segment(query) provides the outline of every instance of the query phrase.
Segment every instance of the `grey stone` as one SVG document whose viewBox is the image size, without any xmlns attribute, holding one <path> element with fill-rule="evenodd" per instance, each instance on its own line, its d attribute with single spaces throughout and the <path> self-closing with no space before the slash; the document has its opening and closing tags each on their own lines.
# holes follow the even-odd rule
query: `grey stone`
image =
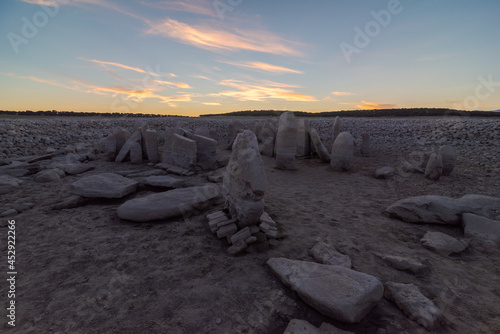
<svg viewBox="0 0 500 334">
<path fill-rule="evenodd" d="M 317 261 L 320 263 L 330 265 L 336 265 L 345 267 L 351 269 L 352 263 L 350 257 L 346 255 L 340 253 L 333 247 L 323 242 L 318 242 L 313 248 L 309 250 L 309 254 Z"/>
<path fill-rule="evenodd" d="M 340 117 L 336 116 L 334 121 L 333 128 L 333 142 L 335 142 L 338 136 L 341 132 L 341 125 L 342 121 L 341 121 Z"/>
<path fill-rule="evenodd" d="M 407 271 L 418 274 L 424 272 L 428 267 L 417 260 L 405 257 L 390 255 L 381 255 L 382 259 L 388 264 L 394 268 L 401 270 Z"/>
<path fill-rule="evenodd" d="M 434 153 L 432 153 L 429 158 L 428 162 L 426 166 L 424 176 L 430 180 L 436 181 L 439 180 L 440 176 L 442 175 L 443 167 L 442 159 L 441 155 Z"/>
<path fill-rule="evenodd" d="M 271 258 L 266 263 L 282 282 L 298 293 L 300 298 L 323 314 L 337 320 L 349 323 L 357 323 L 365 317 L 381 298 L 384 290 L 380 281 L 373 276 L 359 272 L 340 266 L 327 265 L 282 258 Z"/>
<path fill-rule="evenodd" d="M 193 211 L 202 209 L 216 201 L 220 198 L 220 193 L 219 189 L 216 185 L 209 184 L 202 186 L 176 189 L 139 198 L 135 198 L 128 201 L 123 204 L 118 208 L 117 212 L 120 219 L 128 220 L 138 222 L 146 222 L 171 218 L 177 216 L 190 214 Z"/>
<path fill-rule="evenodd" d="M 273 157 L 275 154 L 275 141 L 277 132 L 277 128 L 271 120 L 267 120 L 263 125 L 262 134 L 262 144 L 259 148 L 261 154 L 265 156 Z"/>
<path fill-rule="evenodd" d="M 142 163 L 143 153 L 142 145 L 140 142 L 136 142 L 132 144 L 129 151 L 130 159 L 131 163 L 136 164 L 140 164 Z"/>
<path fill-rule="evenodd" d="M 85 200 L 82 196 L 72 195 L 62 200 L 51 205 L 50 204 L 50 209 L 52 210 L 56 210 L 69 209 L 79 207 L 84 205 L 85 204 Z"/>
<path fill-rule="evenodd" d="M 258 144 L 255 134 L 249 130 L 245 130 L 238 135 L 233 146 L 233 150 L 223 181 L 224 198 L 232 218 L 236 218 L 239 222 L 240 227 L 257 224 L 264 209 L 264 196 L 267 186 L 267 182 L 263 162 L 258 149 Z"/>
<path fill-rule="evenodd" d="M 156 131 L 148 129 L 145 132 L 143 140 L 145 144 L 145 145 L 147 160 L 155 164 L 159 162 L 159 150 L 158 152 L 159 139 L 157 134 Z"/>
<path fill-rule="evenodd" d="M 495 220 L 485 217 L 468 213 L 464 213 L 462 219 L 463 219 L 464 233 L 465 237 L 473 239 L 486 246 L 491 246 L 496 247 L 500 246 L 500 220 Z"/>
<path fill-rule="evenodd" d="M 354 150 L 354 141 L 352 135 L 348 132 L 341 132 L 337 137 L 332 147 L 331 155 L 330 168 L 335 171 L 347 171 L 351 170 L 353 166 Z"/>
<path fill-rule="evenodd" d="M 362 136 L 362 140 L 360 150 L 361 155 L 365 157 L 369 157 L 371 155 L 370 140 L 370 135 L 365 133 L 364 133 L 360 136 Z"/>
<path fill-rule="evenodd" d="M 247 249 L 248 245 L 245 241 L 240 239 L 241 240 L 236 241 L 233 245 L 228 248 L 228 253 L 232 255 L 236 255 L 242 252 L 246 249 Z"/>
<path fill-rule="evenodd" d="M 500 211 L 500 198 L 482 195 L 472 194 L 468 194 L 456 200 L 458 206 L 459 206 L 462 213 L 472 213 L 486 217 L 490 218 L 494 218 Z"/>
<path fill-rule="evenodd" d="M 103 173 L 101 174 L 84 177 L 70 185 L 71 193 L 84 197 L 93 198 L 121 198 L 136 191 L 138 183 L 135 181 L 113 173 Z"/>
<path fill-rule="evenodd" d="M 213 171 L 212 171 L 207 175 L 207 179 L 212 182 L 217 183 L 221 183 L 223 182 L 223 178 L 226 171 L 226 168 L 220 168 L 220 169 Z"/>
<path fill-rule="evenodd" d="M 402 164 L 402 170 L 407 173 L 417 173 L 424 174 L 424 169 L 421 168 L 417 166 L 415 166 L 410 163 L 406 161 L 405 160 Z"/>
<path fill-rule="evenodd" d="M 174 134 L 172 144 L 172 160 L 174 165 L 182 168 L 189 169 L 193 168 L 196 164 L 197 146 L 195 141 L 177 134 Z"/>
<path fill-rule="evenodd" d="M 6 175 L 0 175 L 0 195 L 6 194 L 11 192 L 18 188 L 22 181 L 12 176 Z"/>
<path fill-rule="evenodd" d="M 150 186 L 154 187 L 169 188 L 178 188 L 183 186 L 184 184 L 184 180 L 164 175 L 157 175 L 155 176 L 151 176 L 147 177 L 144 181 L 144 184 Z"/>
<path fill-rule="evenodd" d="M 168 127 L 165 131 L 165 137 L 162 155 L 162 163 L 168 164 L 172 164 L 173 163 L 172 156 L 172 149 L 173 141 L 175 133 L 174 134 L 174 129 Z"/>
<path fill-rule="evenodd" d="M 129 154 L 132 147 L 135 143 L 140 143 L 142 137 L 141 132 L 137 130 L 132 133 L 132 134 L 123 146 L 119 152 L 115 159 L 115 162 L 123 162 Z"/>
<path fill-rule="evenodd" d="M 447 256 L 454 253 L 459 253 L 465 250 L 469 246 L 466 242 L 458 240 L 444 233 L 428 231 L 420 241 L 421 241 L 422 246 L 433 251 L 442 255 Z"/>
<path fill-rule="evenodd" d="M 188 137 L 195 141 L 197 150 L 196 155 L 196 164 L 204 170 L 211 170 L 215 169 L 217 161 L 217 141 L 211 138 L 198 135 L 192 135 Z"/>
<path fill-rule="evenodd" d="M 201 126 L 196 128 L 194 134 L 197 135 L 205 137 L 209 137 L 210 139 L 210 132 L 209 128 L 205 126 Z"/>
<path fill-rule="evenodd" d="M 247 226 L 245 227 L 233 235 L 231 236 L 230 240 L 232 244 L 233 244 L 237 243 L 240 240 L 244 240 L 251 236 L 250 228 Z"/>
<path fill-rule="evenodd" d="M 239 132 L 243 130 L 247 129 L 246 125 L 241 122 L 241 121 L 236 120 L 229 122 L 228 129 L 228 136 L 227 149 L 231 151 L 234 142 Z"/>
<path fill-rule="evenodd" d="M 58 172 L 54 169 L 48 169 L 50 170 L 46 170 L 42 171 L 35 175 L 35 179 L 34 177 L 35 182 L 43 183 L 58 182 L 62 179 L 60 177 Z"/>
<path fill-rule="evenodd" d="M 316 129 L 311 127 L 309 130 L 309 133 L 314 150 L 318 155 L 321 161 L 326 163 L 330 162 L 330 154 L 325 147 L 322 142 L 319 135 L 316 130 Z"/>
<path fill-rule="evenodd" d="M 296 170 L 296 165 L 295 158 L 297 150 L 297 121 L 294 116 L 293 112 L 285 112 L 280 117 L 279 125 L 276 140 L 276 144 L 275 148 L 276 154 L 276 168 L 286 170 Z"/>
<path fill-rule="evenodd" d="M 18 214 L 18 211 L 14 209 L 10 208 L 12 209 L 8 209 L 4 211 L 0 214 L 0 217 L 9 217 L 14 216 Z"/>
<path fill-rule="evenodd" d="M 387 166 L 388 167 L 383 167 L 376 170 L 374 174 L 375 178 L 380 179 L 388 179 L 395 175 L 395 169 L 391 167 Z"/>
<path fill-rule="evenodd" d="M 283 334 L 354 334 L 353 332 L 341 330 L 328 323 L 322 323 L 320 327 L 318 328 L 314 326 L 308 322 L 304 320 L 292 319 L 289 323 Z"/>
<path fill-rule="evenodd" d="M 70 163 L 68 164 L 61 164 L 57 165 L 58 167 L 59 168 L 63 170 L 66 174 L 71 175 L 75 175 L 84 173 L 95 168 L 94 165 L 87 163 Z"/>
<path fill-rule="evenodd" d="M 115 139 L 115 145 L 116 149 L 114 150 L 119 153 L 121 149 L 126 142 L 129 138 L 130 136 L 130 132 L 120 127 L 114 129 L 113 135 Z"/>
<path fill-rule="evenodd" d="M 437 308 L 433 302 L 422 294 L 417 286 L 413 284 L 407 284 L 391 282 L 387 282 L 385 285 L 385 292 L 384 294 L 386 298 L 392 301 L 412 320 L 429 330 L 434 329 L 439 322 L 443 319 L 443 313 Z"/>
<path fill-rule="evenodd" d="M 310 151 L 311 141 L 309 133 L 310 126 L 309 124 L 309 120 L 303 118 L 298 120 L 297 131 L 297 145 L 296 150 L 297 156 L 309 156 L 311 152 Z"/>
<path fill-rule="evenodd" d="M 220 227 L 217 232 L 217 236 L 220 240 L 220 238 L 229 237 L 236 233 L 237 231 L 237 227 L 235 223 L 230 223 L 232 224 L 227 224 Z"/>
<path fill-rule="evenodd" d="M 441 155 L 442 159 L 442 175 L 445 176 L 449 176 L 452 172 L 454 170 L 458 154 L 455 148 L 454 148 L 450 146 L 446 145 L 439 148 L 438 154 Z"/>
</svg>

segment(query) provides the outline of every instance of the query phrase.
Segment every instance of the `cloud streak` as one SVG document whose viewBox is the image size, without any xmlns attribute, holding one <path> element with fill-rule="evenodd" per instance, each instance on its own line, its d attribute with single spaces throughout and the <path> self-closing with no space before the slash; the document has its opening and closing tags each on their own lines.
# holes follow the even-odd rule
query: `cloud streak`
<svg viewBox="0 0 500 334">
<path fill-rule="evenodd" d="M 362 104 L 356 106 L 360 109 L 366 110 L 385 109 L 391 109 L 397 107 L 397 105 L 395 104 L 381 104 L 364 101 L 361 101 Z"/>
<path fill-rule="evenodd" d="M 280 55 L 295 56 L 300 56 L 301 54 L 294 46 L 295 43 L 291 42 L 271 33 L 264 31 L 236 30 L 233 32 L 215 28 L 208 25 L 191 25 L 173 19 L 167 18 L 166 20 L 156 23 L 149 23 L 150 27 L 145 34 L 167 37 L 182 43 L 215 52 L 224 52 L 222 51 L 236 52 L 246 50 Z"/>
<path fill-rule="evenodd" d="M 101 65 L 106 66 L 106 65 L 120 68 L 145 74 L 149 74 L 153 76 L 159 77 L 159 75 L 153 72 L 148 72 L 140 68 L 133 67 L 118 63 L 114 62 L 101 61 L 94 59 L 89 59 L 82 57 L 77 57 L 81 60 L 85 60 L 84 61 L 96 63 Z"/>
<path fill-rule="evenodd" d="M 153 3 L 151 2 L 144 2 L 142 3 L 153 8 L 171 11 L 184 12 L 193 14 L 213 17 L 217 16 L 213 8 L 212 3 L 207 1 L 201 0 L 191 0 L 179 1 L 176 0 L 172 1 L 162 1 Z"/>
<path fill-rule="evenodd" d="M 354 95 L 353 93 L 349 92 L 332 92 L 333 95 L 338 96 L 350 96 Z"/>
<path fill-rule="evenodd" d="M 270 64 L 256 61 L 235 62 L 227 61 L 221 61 L 219 62 L 231 65 L 255 70 L 268 72 L 281 74 L 286 73 L 292 73 L 301 74 L 304 72 L 280 66 Z"/>
</svg>

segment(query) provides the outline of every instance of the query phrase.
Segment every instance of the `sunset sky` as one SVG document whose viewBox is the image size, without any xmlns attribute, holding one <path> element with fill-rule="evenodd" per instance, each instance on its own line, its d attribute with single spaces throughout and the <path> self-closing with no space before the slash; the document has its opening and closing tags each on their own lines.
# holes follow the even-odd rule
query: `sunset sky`
<svg viewBox="0 0 500 334">
<path fill-rule="evenodd" d="M 431 107 L 491 110 L 500 109 L 500 1 L 428 0 L 342 1 L 338 0 L 286 1 L 242 0 L 145 0 L 129 1 L 107 0 L 6 0 L 0 2 L 0 110 L 60 110 L 195 115 L 253 109 L 299 110 L 312 112 L 357 109 Z"/>
</svg>

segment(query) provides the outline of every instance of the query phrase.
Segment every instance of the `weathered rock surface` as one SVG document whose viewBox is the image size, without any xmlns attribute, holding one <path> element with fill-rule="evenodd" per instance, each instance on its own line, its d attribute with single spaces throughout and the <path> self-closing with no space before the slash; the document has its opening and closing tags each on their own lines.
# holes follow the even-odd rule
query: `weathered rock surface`
<svg viewBox="0 0 500 334">
<path fill-rule="evenodd" d="M 292 319 L 289 323 L 283 334 L 354 334 L 353 332 L 341 330 L 328 323 L 322 323 L 320 327 L 318 328 L 314 326 L 308 322 L 304 320 L 296 319 Z"/>
<path fill-rule="evenodd" d="M 248 128 L 245 124 L 238 120 L 233 120 L 235 121 L 231 121 L 228 127 L 228 136 L 227 149 L 231 150 L 234 142 L 239 132 Z"/>
<path fill-rule="evenodd" d="M 421 273 L 427 269 L 428 267 L 417 260 L 411 258 L 392 255 L 382 254 L 381 257 L 385 262 L 394 268 L 401 270 L 408 271 L 416 274 Z"/>
<path fill-rule="evenodd" d="M 442 167 L 443 165 L 442 174 L 444 176 L 449 176 L 452 172 L 454 170 L 458 154 L 455 148 L 451 146 L 446 145 L 440 147 L 438 153 L 442 158 Z"/>
<path fill-rule="evenodd" d="M 203 186 L 176 189 L 139 198 L 135 198 L 128 201 L 118 207 L 117 214 L 120 219 L 128 220 L 138 222 L 146 222 L 170 218 L 191 213 L 192 211 L 202 209 L 208 205 L 216 201 L 220 198 L 220 191 L 218 186 L 212 184 L 208 184 Z"/>
<path fill-rule="evenodd" d="M 262 143 L 259 147 L 260 153 L 265 156 L 273 157 L 275 153 L 275 142 L 277 130 L 276 126 L 272 120 L 268 120 L 263 124 L 262 135 Z"/>
<path fill-rule="evenodd" d="M 155 130 L 147 129 L 144 134 L 143 142 L 144 142 L 146 156 L 148 160 L 152 163 L 158 163 L 160 159 L 159 156 L 158 145 L 159 147 L 159 139 L 157 134 Z"/>
<path fill-rule="evenodd" d="M 172 144 L 172 152 L 171 150 L 172 163 L 176 166 L 187 169 L 194 167 L 196 163 L 197 147 L 195 141 L 185 137 L 178 134 L 174 134 Z"/>
<path fill-rule="evenodd" d="M 351 269 L 352 263 L 350 257 L 346 255 L 340 253 L 333 247 L 323 242 L 318 242 L 314 247 L 309 250 L 309 254 L 317 261 L 320 263 L 330 265 L 337 265 L 345 267 Z"/>
<path fill-rule="evenodd" d="M 57 182 L 61 180 L 61 178 L 58 172 L 54 169 L 50 169 L 48 170 L 44 170 L 36 174 L 34 178 L 35 182 L 44 183 Z"/>
<path fill-rule="evenodd" d="M 93 164 L 87 163 L 70 163 L 68 164 L 60 164 L 56 166 L 61 169 L 65 172 L 65 173 L 69 175 L 73 175 L 80 174 L 86 172 L 95 168 Z"/>
<path fill-rule="evenodd" d="M 327 150 L 322 142 L 318 133 L 315 129 L 311 127 L 309 131 L 309 133 L 314 150 L 318 155 L 321 161 L 326 163 L 330 162 L 330 154 Z"/>
<path fill-rule="evenodd" d="M 123 162 L 129 154 L 131 149 L 135 143 L 141 143 L 142 136 L 140 131 L 136 129 L 131 135 L 125 143 L 119 152 L 115 159 L 115 162 Z"/>
<path fill-rule="evenodd" d="M 19 179 L 12 176 L 6 175 L 0 175 L 0 195 L 1 195 L 14 191 L 22 182 L 23 181 Z"/>
<path fill-rule="evenodd" d="M 360 136 L 362 136 L 362 140 L 360 148 L 360 152 L 363 157 L 369 157 L 371 154 L 370 139 L 370 135 L 366 133 L 364 133 Z"/>
<path fill-rule="evenodd" d="M 380 179 L 388 179 L 395 175 L 395 169 L 392 167 L 386 166 L 388 167 L 383 167 L 376 170 L 374 174 L 375 178 Z"/>
<path fill-rule="evenodd" d="M 473 214 L 467 213 L 463 215 L 463 219 L 464 233 L 465 237 L 473 239 L 478 242 L 484 245 L 496 247 L 500 246 L 500 220 L 495 220 L 485 217 Z"/>
<path fill-rule="evenodd" d="M 240 227 L 257 224 L 264 209 L 264 195 L 266 190 L 267 184 L 263 162 L 259 152 L 257 139 L 254 133 L 249 130 L 245 130 L 237 136 L 233 146 L 233 150 L 223 180 L 224 197 L 231 216 L 239 221 Z"/>
<path fill-rule="evenodd" d="M 293 112 L 285 112 L 280 117 L 277 136 L 276 137 L 276 168 L 287 170 L 296 170 L 296 165 L 295 158 L 297 150 L 297 121 L 294 116 Z"/>
<path fill-rule="evenodd" d="M 341 126 L 342 122 L 340 118 L 341 117 L 336 116 L 334 121 L 333 128 L 333 134 L 332 132 L 333 138 L 334 143 L 335 141 L 340 133 L 341 133 Z"/>
<path fill-rule="evenodd" d="M 356 323 L 362 320 L 382 297 L 384 289 L 380 281 L 375 277 L 340 266 L 334 266 L 281 258 L 272 258 L 267 261 L 267 264 L 283 283 L 295 291 L 307 303 L 323 314 L 343 322 Z"/>
<path fill-rule="evenodd" d="M 435 328 L 443 318 L 442 312 L 437 308 L 433 302 L 422 294 L 417 286 L 413 284 L 407 284 L 391 282 L 387 282 L 385 285 L 385 292 L 384 294 L 386 298 L 392 301 L 412 320 L 429 330 L 431 330 Z"/>
<path fill-rule="evenodd" d="M 330 165 L 331 169 L 337 171 L 347 171 L 351 170 L 353 166 L 354 150 L 354 141 L 352 135 L 348 132 L 341 132 L 337 137 L 332 147 Z"/>
<path fill-rule="evenodd" d="M 70 185 L 71 193 L 84 197 L 93 198 L 121 198 L 136 191 L 138 182 L 113 173 L 103 173 L 101 174 L 84 177 Z"/>
<path fill-rule="evenodd" d="M 216 167 L 217 159 L 217 151 L 216 153 L 217 145 L 217 141 L 211 138 L 198 135 L 190 135 L 189 138 L 195 141 L 197 150 L 196 155 L 196 164 L 204 170 L 212 170 Z"/>
<path fill-rule="evenodd" d="M 144 184 L 150 186 L 154 187 L 169 188 L 178 188 L 183 186 L 184 182 L 184 180 L 165 175 L 158 175 L 156 176 L 151 176 L 147 177 L 144 181 Z"/>
<path fill-rule="evenodd" d="M 308 119 L 303 119 L 303 118 L 298 120 L 297 125 L 297 141 L 296 152 L 297 156 L 310 156 L 310 150 L 311 142 L 309 132 L 310 127 Z"/>
<path fill-rule="evenodd" d="M 424 176 L 430 180 L 437 181 L 441 177 L 443 170 L 443 166 L 442 157 L 441 155 L 436 153 L 432 153 L 429 158 L 426 166 Z"/>
<path fill-rule="evenodd" d="M 454 253 L 459 253 L 463 251 L 468 247 L 468 243 L 459 240 L 444 233 L 428 231 L 420 241 L 421 241 L 422 246 L 433 251 L 442 255 L 447 256 Z"/>
</svg>

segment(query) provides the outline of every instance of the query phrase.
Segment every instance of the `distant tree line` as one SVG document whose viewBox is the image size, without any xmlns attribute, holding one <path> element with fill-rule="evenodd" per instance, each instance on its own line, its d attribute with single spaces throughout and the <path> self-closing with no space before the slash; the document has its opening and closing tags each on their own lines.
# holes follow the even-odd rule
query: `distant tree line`
<svg viewBox="0 0 500 334">
<path fill-rule="evenodd" d="M 400 108 L 398 109 L 385 109 L 363 110 L 346 110 L 336 111 L 314 112 L 294 111 L 294 115 L 301 117 L 379 117 L 408 117 L 431 116 L 437 116 L 444 117 L 449 116 L 472 117 L 500 117 L 500 112 L 488 111 L 467 111 L 443 108 Z M 199 116 L 202 117 L 233 116 L 241 116 L 272 117 L 278 117 L 286 111 L 276 110 L 247 110 L 218 114 L 207 114 Z"/>
<path fill-rule="evenodd" d="M 93 116 L 96 117 L 114 117 L 118 118 L 129 117 L 149 117 L 147 118 L 156 117 L 187 117 L 185 116 L 168 115 L 156 114 L 144 114 L 122 113 L 109 113 L 87 112 L 63 111 L 51 110 L 41 111 L 43 110 L 35 111 L 28 110 L 24 111 L 14 111 L 0 110 L 0 115 L 8 115 L 31 116 L 69 116 L 76 117 L 74 116 L 83 117 Z"/>
</svg>

